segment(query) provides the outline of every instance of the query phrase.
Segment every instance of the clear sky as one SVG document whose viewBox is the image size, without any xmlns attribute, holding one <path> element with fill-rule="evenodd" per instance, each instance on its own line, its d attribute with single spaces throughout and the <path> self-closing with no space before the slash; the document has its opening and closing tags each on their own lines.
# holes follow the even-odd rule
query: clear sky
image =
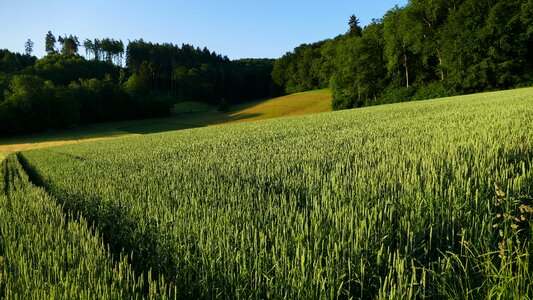
<svg viewBox="0 0 533 300">
<path fill-rule="evenodd" d="M 29 37 L 35 44 L 33 54 L 39 57 L 44 56 L 44 38 L 49 29 L 55 36 L 69 34 L 77 35 L 81 40 L 107 37 L 127 41 L 142 38 L 146 41 L 161 43 L 166 42 L 180 45 L 184 43 L 207 48 L 232 59 L 245 58 L 277 58 L 301 44 L 315 42 L 336 36 L 347 31 L 349 16 L 354 14 L 360 19 L 361 25 L 366 25 L 374 18 L 380 18 L 395 5 L 404 6 L 408 0 L 234 0 L 144 0 L 81 0 L 0 0 L 0 49 L 6 48 L 16 52 L 24 52 L 24 44 Z M 80 47 L 80 54 L 85 54 L 84 50 Z"/>
</svg>

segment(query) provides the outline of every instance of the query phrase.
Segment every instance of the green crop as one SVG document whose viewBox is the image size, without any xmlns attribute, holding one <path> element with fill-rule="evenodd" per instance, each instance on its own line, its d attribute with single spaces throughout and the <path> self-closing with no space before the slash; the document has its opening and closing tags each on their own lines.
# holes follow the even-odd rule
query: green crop
<svg viewBox="0 0 533 300">
<path fill-rule="evenodd" d="M 287 298 L 291 299 L 378 298 L 533 298 L 532 222 L 533 190 L 533 89 L 520 90 L 393 105 L 241 124 L 148 135 L 143 137 L 75 145 L 23 152 L 22 160 L 32 179 L 47 189 L 67 210 L 78 212 L 95 225 L 112 251 L 132 253 L 130 263 L 135 270 L 151 271 L 176 289 L 178 298 Z"/>
<path fill-rule="evenodd" d="M 16 299 L 134 299 L 157 296 L 158 283 L 135 275 L 125 256 L 119 256 L 114 260 L 112 255 L 105 247 L 98 232 L 94 232 L 84 219 L 71 213 L 65 214 L 55 200 L 42 189 L 32 185 L 14 156 L 9 156 L 1 165 L 0 175 L 3 179 L 0 185 L 0 298 Z M 148 290 L 154 291 L 154 294 L 146 294 Z"/>
</svg>

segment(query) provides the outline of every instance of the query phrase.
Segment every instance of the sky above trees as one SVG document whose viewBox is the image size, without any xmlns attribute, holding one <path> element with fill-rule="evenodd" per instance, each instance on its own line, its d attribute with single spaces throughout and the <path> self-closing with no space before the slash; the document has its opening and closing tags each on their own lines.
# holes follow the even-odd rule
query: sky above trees
<svg viewBox="0 0 533 300">
<path fill-rule="evenodd" d="M 404 6 L 408 0 L 376 0 L 372 1 L 354 0 L 327 1 L 319 0 L 278 0 L 264 1 L 226 0 L 185 1 L 157 0 L 151 1 L 129 0 L 104 0 L 82 1 L 50 0 L 45 1 L 37 0 L 20 1 L 8 0 L 0 2 L 0 48 L 23 53 L 25 43 L 29 38 L 35 43 L 33 54 L 39 57 L 45 55 L 45 36 L 49 30 L 58 35 L 75 35 L 82 40 L 86 38 L 103 38 L 107 37 L 127 41 L 141 38 L 147 41 L 162 43 L 166 42 L 178 44 L 187 43 L 210 49 L 234 59 L 253 57 L 278 58 L 298 45 L 334 37 L 347 31 L 349 18 L 352 14 L 356 15 L 363 26 L 371 22 L 373 18 L 380 18 L 395 5 Z"/>
</svg>

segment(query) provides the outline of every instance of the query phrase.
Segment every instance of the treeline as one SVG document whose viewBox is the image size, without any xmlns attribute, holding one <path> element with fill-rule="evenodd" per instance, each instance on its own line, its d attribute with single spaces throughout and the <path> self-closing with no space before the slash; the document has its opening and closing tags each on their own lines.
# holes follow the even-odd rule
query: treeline
<svg viewBox="0 0 533 300">
<path fill-rule="evenodd" d="M 533 84 L 533 2 L 529 0 L 439 0 L 435 1 L 411 0 L 404 8 L 395 7 L 379 20 L 375 20 L 365 28 L 361 28 L 355 15 L 350 18 L 348 32 L 334 39 L 310 45 L 302 45 L 275 62 L 272 75 L 274 81 L 288 93 L 331 86 L 334 99 L 333 108 L 340 109 L 420 99 L 426 99 L 459 94 L 524 86 Z"/>
<path fill-rule="evenodd" d="M 127 66 L 132 75 L 129 79 L 127 85 L 135 86 L 139 84 L 145 89 L 168 92 L 180 101 L 200 101 L 213 104 L 217 104 L 223 99 L 232 103 L 269 96 L 277 92 L 270 75 L 274 61 L 270 59 L 249 59 L 230 61 L 226 56 L 222 56 L 205 48 L 201 49 L 184 43 L 181 47 L 171 44 L 154 44 L 139 40 L 129 43 L 126 56 Z"/>
<path fill-rule="evenodd" d="M 196 48 L 190 45 L 156 44 L 139 41 L 130 42 L 125 50 L 123 42 L 107 38 L 83 41 L 86 57 L 79 55 L 80 40 L 72 35 L 56 37 L 49 31 L 45 38 L 46 57 L 39 59 L 31 55 L 33 42 L 29 40 L 26 44 L 26 54 L 12 53 L 6 50 L 0 50 L 0 135 L 9 135 L 63 128 L 80 124 L 136 118 L 156 117 L 168 115 L 174 103 L 187 100 L 227 105 L 243 101 L 266 97 L 278 92 L 270 77 L 274 60 L 265 59 L 231 60 L 207 49 Z M 121 65 L 125 55 L 126 65 Z"/>
</svg>

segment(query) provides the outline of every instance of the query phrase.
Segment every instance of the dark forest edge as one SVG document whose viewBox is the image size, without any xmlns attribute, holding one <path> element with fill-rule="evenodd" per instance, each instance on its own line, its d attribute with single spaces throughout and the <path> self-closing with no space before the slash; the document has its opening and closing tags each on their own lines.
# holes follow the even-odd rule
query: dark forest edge
<svg viewBox="0 0 533 300">
<path fill-rule="evenodd" d="M 206 48 L 201 49 L 190 45 L 158 44 L 137 40 L 129 42 L 125 50 L 124 43 L 110 38 L 79 41 L 74 35 L 56 37 L 49 31 L 45 38 L 46 56 L 41 59 L 31 56 L 33 44 L 29 39 L 26 45 L 26 54 L 11 53 L 7 50 L 0 50 L 0 135 L 10 135 L 69 127 L 79 124 L 163 116 L 169 114 L 173 104 L 182 101 L 199 101 L 225 108 L 229 105 L 250 100 L 328 87 L 333 91 L 333 109 L 343 109 L 397 102 L 427 99 L 478 92 L 529 86 L 533 85 L 533 0 L 439 0 L 435 1 L 411 0 L 405 7 L 394 7 L 383 17 L 362 28 L 354 14 L 350 19 L 348 32 L 332 39 L 310 44 L 303 44 L 279 59 L 253 59 L 231 60 Z M 85 48 L 85 58 L 78 53 L 81 45 Z M 125 67 L 122 62 L 125 54 Z"/>
<path fill-rule="evenodd" d="M 382 19 L 376 20 L 364 28 L 360 27 L 356 15 L 350 18 L 348 32 L 333 39 L 299 46 L 275 62 L 272 75 L 274 82 L 282 86 L 285 92 L 290 93 L 330 86 L 333 92 L 333 109 L 342 109 L 397 102 L 435 98 L 486 91 L 507 89 L 533 85 L 533 0 L 439 0 L 435 1 L 411 0 L 405 7 L 391 9 Z"/>
<path fill-rule="evenodd" d="M 80 43 L 76 36 L 60 37 L 60 47 L 56 48 L 55 38 L 50 31 L 46 37 L 47 55 L 40 59 L 30 55 L 33 42 L 28 41 L 26 54 L 13 53 L 7 50 L 0 50 L 0 135 L 10 135 L 62 128 L 83 124 L 141 118 L 168 116 L 174 103 L 182 101 L 199 101 L 223 107 L 248 100 L 270 97 L 278 93 L 271 79 L 272 59 L 244 59 L 232 61 L 206 49 L 195 48 L 191 45 L 155 44 L 137 40 L 129 43 L 126 52 L 126 67 L 122 67 L 123 42 L 109 39 L 85 41 L 86 58 L 78 54 Z"/>
</svg>

